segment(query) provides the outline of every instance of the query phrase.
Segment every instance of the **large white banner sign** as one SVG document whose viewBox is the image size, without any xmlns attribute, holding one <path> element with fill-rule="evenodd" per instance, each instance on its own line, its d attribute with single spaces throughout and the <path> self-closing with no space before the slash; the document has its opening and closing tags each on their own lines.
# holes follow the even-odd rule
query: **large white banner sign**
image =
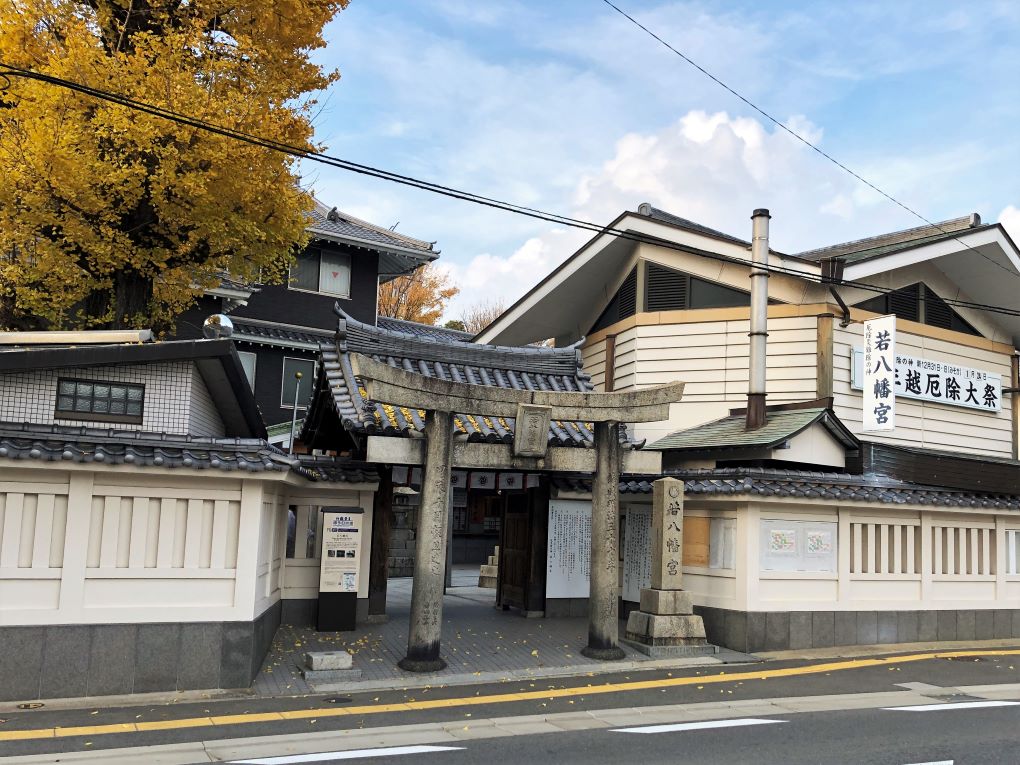
<svg viewBox="0 0 1020 765">
<path fill-rule="evenodd" d="M 584 598 L 589 596 L 591 529 L 591 502 L 574 500 L 550 500 L 547 558 L 547 577 L 546 596 L 552 598 Z"/>
<path fill-rule="evenodd" d="M 952 363 L 896 354 L 894 391 L 896 396 L 976 409 L 987 412 L 996 413 L 1001 411 L 1002 379 L 1001 374 L 971 368 Z M 865 352 L 863 348 L 855 347 L 853 353 L 852 388 L 859 390 L 864 389 Z"/>
<path fill-rule="evenodd" d="M 896 363 L 895 344 L 896 316 L 885 316 L 865 321 L 864 326 L 863 428 L 865 432 L 890 431 L 895 428 Z"/>
</svg>

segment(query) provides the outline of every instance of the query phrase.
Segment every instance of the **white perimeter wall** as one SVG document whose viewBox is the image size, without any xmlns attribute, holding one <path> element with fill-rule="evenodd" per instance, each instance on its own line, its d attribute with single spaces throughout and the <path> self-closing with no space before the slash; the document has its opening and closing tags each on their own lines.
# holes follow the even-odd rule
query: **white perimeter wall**
<svg viewBox="0 0 1020 765">
<path fill-rule="evenodd" d="M 997 514 L 948 512 L 922 508 L 895 510 L 885 507 L 825 507 L 762 502 L 735 506 L 685 508 L 685 514 L 737 518 L 735 570 L 684 567 L 684 588 L 692 592 L 696 604 L 749 611 L 809 611 L 987 609 L 1020 607 L 1020 574 L 1008 574 L 1007 532 L 1020 530 L 1020 513 Z M 771 519 L 836 523 L 836 569 L 833 573 L 761 571 L 760 542 L 762 521 Z"/>
<path fill-rule="evenodd" d="M 92 471 L 0 467 L 0 625 L 23 625 L 252 620 L 284 595 L 285 585 L 294 597 L 316 597 L 319 559 L 289 562 L 285 557 L 288 505 L 296 503 L 324 505 L 358 505 L 366 509 L 366 532 L 360 597 L 367 597 L 368 559 L 373 491 L 337 490 L 334 486 L 309 489 L 287 484 L 282 475 L 255 479 L 231 479 L 207 472 L 187 475 L 148 472 L 135 468 Z"/>
</svg>

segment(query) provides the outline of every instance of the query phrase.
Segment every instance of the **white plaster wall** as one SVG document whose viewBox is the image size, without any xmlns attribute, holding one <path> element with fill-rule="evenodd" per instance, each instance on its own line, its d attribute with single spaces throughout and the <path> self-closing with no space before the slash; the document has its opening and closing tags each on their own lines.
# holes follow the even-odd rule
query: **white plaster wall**
<svg viewBox="0 0 1020 765">
<path fill-rule="evenodd" d="M 226 431 L 223 421 L 212 399 L 205 382 L 197 368 L 193 366 L 192 371 L 189 433 L 198 436 L 219 437 L 225 435 Z"/>
</svg>

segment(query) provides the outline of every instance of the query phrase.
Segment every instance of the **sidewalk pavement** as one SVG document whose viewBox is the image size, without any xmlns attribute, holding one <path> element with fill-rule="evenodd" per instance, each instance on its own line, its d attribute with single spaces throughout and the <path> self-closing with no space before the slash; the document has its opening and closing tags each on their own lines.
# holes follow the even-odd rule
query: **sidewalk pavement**
<svg viewBox="0 0 1020 765">
<path fill-rule="evenodd" d="M 452 585 L 443 601 L 442 655 L 449 665 L 440 672 L 422 674 L 405 672 L 396 664 L 406 654 L 411 594 L 411 578 L 389 579 L 386 623 L 363 625 L 353 632 L 319 633 L 308 627 L 281 626 L 252 689 L 259 696 L 299 695 L 320 692 L 366 690 L 463 684 L 668 667 L 685 667 L 757 660 L 753 657 L 725 650 L 716 655 L 654 660 L 623 644 L 626 656 L 622 661 L 600 662 L 581 656 L 580 649 L 587 643 L 587 618 L 527 619 L 515 611 L 503 611 L 494 607 L 495 590 L 477 587 L 478 566 L 456 567 Z M 300 674 L 305 652 L 345 649 L 353 653 L 354 668 L 363 671 L 360 681 L 309 685 Z"/>
</svg>

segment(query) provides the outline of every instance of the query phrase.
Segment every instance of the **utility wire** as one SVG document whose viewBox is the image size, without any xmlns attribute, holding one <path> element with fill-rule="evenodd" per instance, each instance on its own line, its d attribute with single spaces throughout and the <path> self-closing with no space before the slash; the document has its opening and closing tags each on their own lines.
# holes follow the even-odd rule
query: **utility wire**
<svg viewBox="0 0 1020 765">
<path fill-rule="evenodd" d="M 734 258 L 698 248 L 647 235 L 515 204 L 335 157 L 309 149 L 254 135 L 196 118 L 119 94 L 0 62 L 0 79 L 15 76 L 36 80 L 207 132 L 352 172 L 389 181 L 438 194 L 564 226 L 641 243 L 651 244 L 725 263 L 740 262 Z M 824 285 L 853 287 L 882 294 L 894 292 L 892 288 L 856 281 L 843 280 L 837 281 L 796 268 L 770 264 L 762 267 L 768 271 Z M 954 299 L 944 299 L 948 305 L 1020 317 L 1020 310 Z"/>
<path fill-rule="evenodd" d="M 946 235 L 952 235 L 939 225 L 883 190 L 786 125 L 710 72 L 618 6 L 610 0 L 601 0 L 607 5 L 718 85 L 769 121 L 842 170 L 880 195 L 928 225 Z M 956 241 L 980 255 L 998 267 L 1016 277 L 1018 274 L 954 236 Z"/>
</svg>

